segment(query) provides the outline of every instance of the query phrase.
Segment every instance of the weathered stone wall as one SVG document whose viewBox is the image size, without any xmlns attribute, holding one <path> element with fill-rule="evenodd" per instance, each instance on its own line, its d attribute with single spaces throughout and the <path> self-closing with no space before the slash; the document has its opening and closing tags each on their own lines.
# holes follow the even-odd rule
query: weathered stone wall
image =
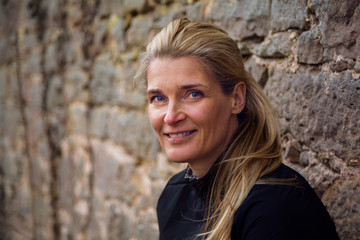
<svg viewBox="0 0 360 240">
<path fill-rule="evenodd" d="M 284 149 L 284 161 L 304 175 L 316 190 L 335 221 L 341 239 L 359 239 L 360 233 L 360 43 L 360 0 L 329 1 L 317 0 L 211 0 L 207 1 L 135 0 L 2 0 L 0 5 L 0 239 L 158 239 L 155 207 L 157 199 L 168 178 L 182 167 L 170 163 L 161 151 L 147 119 L 145 95 L 131 83 L 141 55 L 147 43 L 156 32 L 172 20 L 185 15 L 192 19 L 212 22 L 221 26 L 238 42 L 246 61 L 246 67 L 260 83 L 271 100 L 279 116 Z"/>
</svg>

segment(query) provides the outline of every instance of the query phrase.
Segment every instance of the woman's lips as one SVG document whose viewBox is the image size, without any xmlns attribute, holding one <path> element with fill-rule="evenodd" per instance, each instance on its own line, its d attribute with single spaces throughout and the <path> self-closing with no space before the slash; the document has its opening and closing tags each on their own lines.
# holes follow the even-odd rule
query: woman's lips
<svg viewBox="0 0 360 240">
<path fill-rule="evenodd" d="M 180 142 L 186 139 L 194 133 L 197 131 L 195 130 L 191 130 L 189 131 L 178 132 L 170 133 L 165 133 L 165 136 L 166 134 L 168 140 L 171 142 L 176 143 L 176 142 Z"/>
</svg>

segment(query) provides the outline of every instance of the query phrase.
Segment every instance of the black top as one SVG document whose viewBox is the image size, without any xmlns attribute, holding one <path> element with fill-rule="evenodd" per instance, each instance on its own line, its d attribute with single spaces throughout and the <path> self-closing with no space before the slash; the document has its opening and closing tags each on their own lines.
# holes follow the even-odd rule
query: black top
<svg viewBox="0 0 360 240">
<path fill-rule="evenodd" d="M 282 164 L 277 170 L 267 176 L 271 178 L 284 179 L 297 178 L 296 185 L 288 185 L 260 184 L 253 187 L 244 201 L 236 212 L 231 231 L 231 239 L 235 240 L 263 240 L 267 239 L 286 240 L 292 239 L 297 240 L 303 239 L 310 240 L 327 239 L 325 240 L 339 239 L 334 224 L 324 206 L 314 191 L 302 176 L 290 168 Z M 200 237 L 196 238 L 196 234 L 201 233 L 204 227 L 206 215 L 205 204 L 208 191 L 210 187 L 215 171 L 214 166 L 203 178 L 199 179 L 188 178 L 186 170 L 177 174 L 170 179 L 158 201 L 157 210 L 160 234 L 160 240 L 174 240 L 201 239 Z"/>
</svg>

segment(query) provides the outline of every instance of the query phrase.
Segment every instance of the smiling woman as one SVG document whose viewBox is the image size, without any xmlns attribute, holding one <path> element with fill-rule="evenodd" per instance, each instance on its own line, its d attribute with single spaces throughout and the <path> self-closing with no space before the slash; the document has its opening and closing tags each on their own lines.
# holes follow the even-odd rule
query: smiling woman
<svg viewBox="0 0 360 240">
<path fill-rule="evenodd" d="M 223 151 L 229 143 L 238 126 L 237 115 L 243 110 L 245 103 L 245 87 L 243 83 L 239 83 L 235 89 L 233 94 L 224 94 L 220 86 L 216 81 L 209 78 L 200 63 L 193 58 L 189 57 L 183 57 L 179 58 L 162 58 L 154 60 L 150 65 L 147 75 L 148 83 L 149 118 L 158 136 L 159 141 L 170 159 L 176 162 L 187 162 L 197 177 L 202 177 L 206 174 L 217 158 Z"/>
<path fill-rule="evenodd" d="M 218 239 L 338 239 L 335 227 L 325 208 L 313 190 L 302 176 L 281 163 L 281 155 L 280 138 L 275 117 L 267 99 L 253 77 L 245 71 L 241 55 L 236 43 L 222 30 L 214 25 L 192 21 L 182 18 L 172 22 L 153 38 L 147 48 L 146 54 L 134 80 L 145 82 L 147 88 L 148 110 L 151 123 L 165 152 L 171 161 L 188 163 L 188 167 L 170 179 L 159 199 L 157 209 L 160 234 L 160 239 Z"/>
</svg>

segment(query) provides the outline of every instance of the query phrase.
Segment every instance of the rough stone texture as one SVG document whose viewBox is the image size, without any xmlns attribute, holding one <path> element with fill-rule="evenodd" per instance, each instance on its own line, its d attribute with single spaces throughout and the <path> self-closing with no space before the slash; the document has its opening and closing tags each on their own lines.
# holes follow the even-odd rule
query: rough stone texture
<svg viewBox="0 0 360 240">
<path fill-rule="evenodd" d="M 230 1 L 226 1 L 216 0 L 207 6 L 206 11 L 206 19 L 211 21 L 222 26 L 229 32 L 230 36 L 236 40 L 243 40 L 251 38 L 257 39 L 258 38 L 262 38 L 266 36 L 270 28 L 269 24 L 270 14 L 270 0 L 258 0 Z"/>
<path fill-rule="evenodd" d="M 245 69 L 250 73 L 261 86 L 264 87 L 268 79 L 268 70 L 265 66 L 265 65 L 258 64 L 256 61 L 256 57 L 251 57 L 250 59 L 246 61 L 245 65 Z"/>
<path fill-rule="evenodd" d="M 136 18 L 131 22 L 131 26 L 127 32 L 127 42 L 132 46 L 144 46 L 150 40 L 149 35 L 150 30 L 153 25 L 153 19 L 151 15 L 140 15 L 140 16 Z"/>
<path fill-rule="evenodd" d="M 316 14 L 320 21 L 319 25 L 322 32 L 321 44 L 323 45 L 326 51 L 324 53 L 326 59 L 333 59 L 340 55 L 346 58 L 355 59 L 359 56 L 360 46 L 360 25 L 358 24 L 360 21 L 360 0 L 348 1 L 335 1 L 337 0 L 325 1 L 315 0 L 311 2 L 310 7 L 316 8 Z"/>
<path fill-rule="evenodd" d="M 328 208 L 330 213 L 341 228 L 339 226 L 338 229 L 339 235 L 344 239 L 355 239 L 359 237 L 358 233 L 360 217 L 360 206 L 358 201 L 358 197 L 360 194 L 360 179 L 358 174 L 357 176 L 353 176 L 347 179 L 340 179 L 335 182 L 323 195 L 322 200 Z"/>
<path fill-rule="evenodd" d="M 287 73 L 284 71 L 274 71 L 273 75 L 269 77 L 265 90 L 268 95 L 272 100 L 282 122 L 282 133 L 290 132 L 300 141 L 315 151 L 334 151 L 338 156 L 342 156 L 348 162 L 351 158 L 360 159 L 360 154 L 359 150 L 360 138 L 359 128 L 360 104 L 358 100 L 360 96 L 360 82 L 353 78 L 351 73 L 337 75 L 333 73 L 323 72 L 316 75 L 304 70 L 296 74 Z"/>
<path fill-rule="evenodd" d="M 141 55 L 152 36 L 170 21 L 181 16 L 212 22 L 221 26 L 236 40 L 245 60 L 245 67 L 261 85 L 278 113 L 283 143 L 284 162 L 306 177 L 326 206 L 335 223 L 341 239 L 356 240 L 360 234 L 359 204 L 360 146 L 360 24 L 360 0 L 331 1 L 315 0 L 301 1 L 279 0 L 228 0 L 180 1 L 166 0 L 44 1 L 27 0 L 23 1 L 0 1 L 0 235 L 2 239 L 95 239 L 158 239 L 155 205 L 168 178 L 185 166 L 170 163 L 161 150 L 147 118 L 145 94 L 132 81 Z"/>
<path fill-rule="evenodd" d="M 318 27 L 317 27 L 315 28 L 314 28 L 309 31 L 302 33 L 298 40 L 298 49 L 297 47 L 298 60 L 300 63 L 311 64 L 319 64 L 322 62 L 323 58 L 323 51 L 324 51 L 323 47 L 320 42 L 321 34 Z"/>
<path fill-rule="evenodd" d="M 290 33 L 278 33 L 273 35 L 270 39 L 268 39 L 255 47 L 254 47 L 253 51 L 255 55 L 265 58 L 272 57 L 276 58 L 277 57 L 284 57 L 288 56 L 291 52 L 291 43 L 289 37 Z"/>
<path fill-rule="evenodd" d="M 290 0 L 273 0 L 271 7 L 271 29 L 274 31 L 283 31 L 292 28 L 303 29 L 305 26 L 306 14 L 307 0 L 294 1 Z"/>
</svg>

